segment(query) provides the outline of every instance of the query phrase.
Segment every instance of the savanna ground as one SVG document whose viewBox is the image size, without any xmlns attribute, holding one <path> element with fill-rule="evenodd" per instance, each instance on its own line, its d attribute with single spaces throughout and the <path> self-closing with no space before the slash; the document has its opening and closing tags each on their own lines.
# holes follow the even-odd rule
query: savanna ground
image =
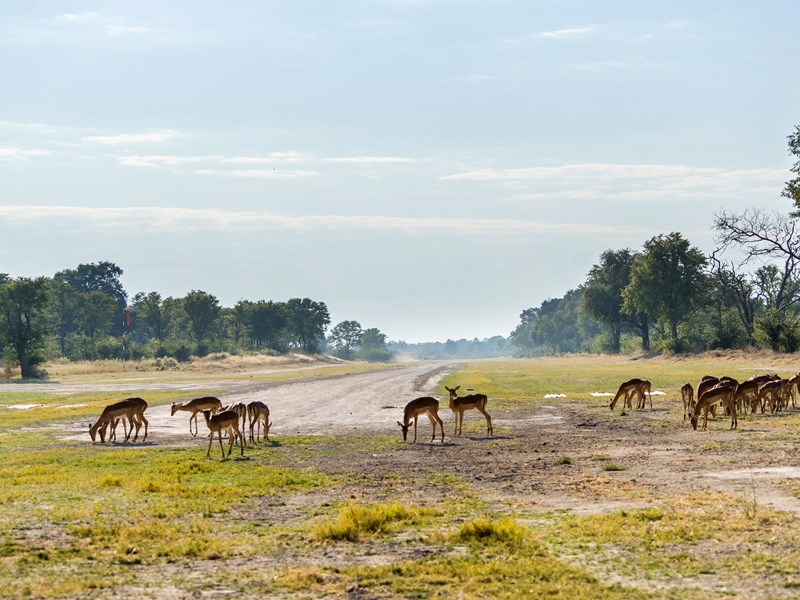
<svg viewBox="0 0 800 600">
<path fill-rule="evenodd" d="M 729 419 L 718 417 L 701 433 L 684 422 L 678 387 L 708 374 L 745 378 L 762 372 L 796 373 L 799 367 L 790 356 L 729 354 L 687 358 L 585 357 L 396 365 L 386 368 L 299 359 L 217 359 L 166 372 L 130 365 L 50 365 L 52 384 L 0 384 L 0 596 L 15 598 L 75 598 L 306 597 L 310 598 L 485 597 L 639 598 L 796 597 L 800 588 L 800 411 L 739 417 L 739 430 L 729 431 Z M 262 399 L 270 405 L 274 424 L 271 443 L 250 446 L 222 461 L 218 443 L 207 460 L 207 430 L 201 416 L 200 436 L 189 437 L 186 412 L 169 417 L 169 404 L 211 392 L 228 401 Z M 107 404 L 127 396 L 142 396 L 149 402 L 150 434 L 145 443 L 91 444 L 85 424 Z M 418 443 L 403 443 L 397 424 L 405 402 L 420 395 L 440 396 L 446 441 L 430 443 L 430 423 L 422 418 Z M 486 392 L 496 435 L 486 436 L 484 419 L 474 411 L 466 413 L 464 436 L 456 438 L 443 384 Z M 653 381 L 653 409 L 610 412 L 606 395 L 631 376 Z"/>
</svg>

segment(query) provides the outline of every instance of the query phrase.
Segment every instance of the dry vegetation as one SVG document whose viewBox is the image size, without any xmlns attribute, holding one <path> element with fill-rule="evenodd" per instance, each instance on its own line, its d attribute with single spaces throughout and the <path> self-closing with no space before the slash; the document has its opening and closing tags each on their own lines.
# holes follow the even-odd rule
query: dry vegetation
<svg viewBox="0 0 800 600">
<path fill-rule="evenodd" d="M 795 597 L 800 586 L 800 444 L 800 411 L 741 417 L 738 431 L 731 431 L 723 418 L 710 422 L 708 432 L 695 432 L 683 420 L 678 387 L 707 373 L 740 377 L 763 371 L 797 372 L 791 357 L 737 354 L 631 360 L 614 356 L 473 362 L 440 382 L 487 392 L 496 436 L 485 437 L 485 420 L 474 411 L 466 413 L 463 437 L 454 439 L 446 394 L 440 384 L 446 443 L 425 444 L 428 423 L 420 424 L 420 444 L 402 443 L 399 430 L 274 437 L 272 444 L 248 448 L 245 459 L 205 460 L 205 440 L 114 446 L 56 439 L 59 422 L 7 424 L 8 408 L 0 411 L 0 586 L 8 597 L 152 597 L 187 598 L 196 596 L 393 598 L 397 597 L 714 598 L 722 596 L 749 598 Z M 654 397 L 654 410 L 610 412 L 605 398 L 591 392 L 610 392 L 631 375 L 645 377 L 667 395 Z M 545 394 L 566 394 L 565 398 L 544 399 Z M 0 405 L 12 404 L 1 394 Z"/>
</svg>

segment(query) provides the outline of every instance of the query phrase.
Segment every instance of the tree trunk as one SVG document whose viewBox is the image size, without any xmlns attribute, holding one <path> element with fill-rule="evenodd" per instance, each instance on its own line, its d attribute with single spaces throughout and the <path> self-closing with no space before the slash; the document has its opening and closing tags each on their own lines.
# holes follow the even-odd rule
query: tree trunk
<svg viewBox="0 0 800 600">
<path fill-rule="evenodd" d="M 646 352 L 650 352 L 650 347 L 649 324 L 646 316 L 641 318 L 641 328 L 642 346 L 642 350 Z"/>
<path fill-rule="evenodd" d="M 611 324 L 612 344 L 612 354 L 620 354 L 620 341 L 621 333 L 619 324 Z"/>
</svg>

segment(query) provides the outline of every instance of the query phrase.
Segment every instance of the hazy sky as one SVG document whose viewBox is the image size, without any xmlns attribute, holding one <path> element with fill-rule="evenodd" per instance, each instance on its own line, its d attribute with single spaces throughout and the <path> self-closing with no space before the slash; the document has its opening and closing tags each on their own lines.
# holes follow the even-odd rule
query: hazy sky
<svg viewBox="0 0 800 600">
<path fill-rule="evenodd" d="M 88 262 L 111 260 L 123 268 L 127 293 L 155 291 L 177 297 L 197 288 L 216 295 L 225 307 L 242 300 L 306 298 L 327 302 L 333 324 L 352 318 L 395 339 L 426 341 L 506 335 L 517 325 L 521 310 L 580 285 L 604 249 L 640 246 L 653 235 L 678 230 L 706 252 L 714 247 L 710 227 L 714 211 L 755 205 L 787 211 L 789 202 L 779 196 L 792 162 L 785 140 L 800 120 L 800 79 L 798 75 L 800 2 L 568 0 L 179 1 L 75 2 L 4 0 L 0 5 L 0 271 L 16 276 L 47 275 Z"/>
</svg>

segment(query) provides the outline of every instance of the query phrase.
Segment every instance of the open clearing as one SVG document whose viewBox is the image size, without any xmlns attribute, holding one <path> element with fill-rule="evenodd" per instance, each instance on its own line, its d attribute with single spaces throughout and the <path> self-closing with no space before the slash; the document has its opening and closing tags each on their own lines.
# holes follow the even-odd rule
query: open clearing
<svg viewBox="0 0 800 600">
<path fill-rule="evenodd" d="M 4 428 L 5 417 L 23 409 L 0 408 L 0 584 L 8 597 L 184 598 L 201 597 L 508 597 L 619 598 L 796 597 L 800 583 L 800 411 L 740 417 L 738 431 L 729 431 L 729 419 L 710 420 L 707 432 L 694 431 L 683 419 L 678 387 L 707 373 L 745 378 L 762 371 L 797 372 L 789 358 L 712 356 L 690 360 L 595 357 L 469 363 L 412 363 L 377 371 L 329 377 L 317 370 L 306 380 L 287 382 L 204 376 L 179 380 L 0 385 L 0 406 L 28 404 L 71 405 L 76 416 L 52 421 L 43 408 L 29 408 L 27 422 Z M 201 419 L 199 437 L 188 436 L 187 412 L 170 417 L 170 402 L 202 395 L 212 389 L 226 402 L 261 400 L 269 404 L 273 420 L 272 443 L 246 447 L 244 458 L 221 461 L 218 442 L 206 460 L 207 430 Z M 131 395 L 156 394 L 163 395 L 147 409 L 151 432 L 145 444 L 92 445 L 85 426 L 102 404 Z M 404 403 L 422 394 L 440 397 L 446 442 L 430 443 L 430 423 L 422 417 L 417 444 L 403 443 L 397 424 Z M 487 392 L 496 435 L 486 436 L 484 419 L 475 411 L 466 412 L 464 436 L 456 438 L 443 384 Z M 606 395 L 634 375 L 653 380 L 653 409 L 611 413 Z M 106 399 L 89 394 L 101 387 Z"/>
</svg>

